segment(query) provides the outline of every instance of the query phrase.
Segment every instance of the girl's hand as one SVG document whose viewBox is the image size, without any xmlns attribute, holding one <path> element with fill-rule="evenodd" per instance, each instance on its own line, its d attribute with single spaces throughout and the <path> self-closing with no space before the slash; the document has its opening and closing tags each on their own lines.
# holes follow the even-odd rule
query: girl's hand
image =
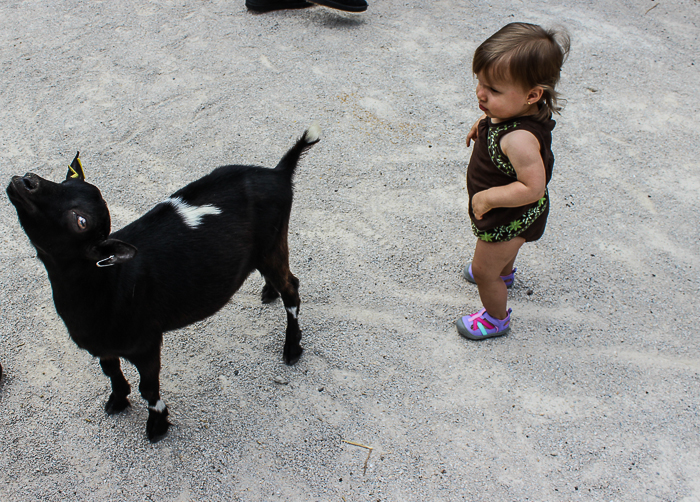
<svg viewBox="0 0 700 502">
<path fill-rule="evenodd" d="M 482 191 L 475 194 L 472 199 L 472 209 L 476 220 L 481 220 L 486 213 L 493 208 L 488 205 L 487 200 L 486 191 Z"/>
<path fill-rule="evenodd" d="M 478 137 L 478 126 L 481 121 L 485 118 L 486 118 L 486 114 L 483 114 L 474 124 L 471 128 L 468 134 L 466 139 L 466 143 L 469 148 L 473 139 L 475 142 Z"/>
</svg>

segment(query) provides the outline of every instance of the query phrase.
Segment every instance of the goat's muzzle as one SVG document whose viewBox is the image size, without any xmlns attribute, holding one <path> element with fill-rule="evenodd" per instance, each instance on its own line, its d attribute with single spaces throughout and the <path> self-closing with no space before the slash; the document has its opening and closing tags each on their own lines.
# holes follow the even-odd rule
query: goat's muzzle
<svg viewBox="0 0 700 502">
<path fill-rule="evenodd" d="M 12 177 L 11 181 L 6 191 L 11 202 L 16 206 L 19 204 L 29 210 L 33 209 L 34 205 L 30 199 L 32 195 L 36 194 L 40 187 L 40 177 L 32 173 L 27 173 L 24 177 L 16 176 Z"/>
</svg>

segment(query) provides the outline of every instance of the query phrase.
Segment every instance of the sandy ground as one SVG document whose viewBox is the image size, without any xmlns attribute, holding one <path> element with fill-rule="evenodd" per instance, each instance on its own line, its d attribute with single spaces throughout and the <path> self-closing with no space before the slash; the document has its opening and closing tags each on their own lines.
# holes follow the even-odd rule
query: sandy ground
<svg viewBox="0 0 700 502">
<path fill-rule="evenodd" d="M 375 0 L 366 15 L 352 16 L 321 8 L 256 15 L 246 12 L 243 0 L 225 1 L 5 2 L 0 3 L 0 179 L 30 171 L 60 181 L 78 149 L 89 181 L 100 187 L 111 209 L 114 229 L 121 227 L 188 182 L 224 163 L 273 165 L 309 124 L 319 121 L 324 136 L 299 166 L 290 237 L 292 268 L 301 281 L 304 356 L 294 368 L 281 361 L 285 317 L 282 304 L 260 305 L 261 278 L 255 275 L 218 315 L 165 337 L 161 391 L 175 424 L 166 440 L 150 445 L 145 436 L 146 405 L 133 393 L 131 410 L 109 417 L 102 410 L 110 388 L 96 361 L 75 346 L 54 309 L 48 280 L 7 199 L 0 206 L 0 360 L 6 372 L 0 387 L 0 500 L 317 501 L 700 501 L 700 349 L 696 315 L 700 262 L 700 2 L 695 0 L 579 1 Z M 508 337 L 475 343 L 459 338 L 453 321 L 480 307 L 476 289 L 460 277 L 476 243 L 468 225 L 465 171 L 470 152 L 463 139 L 478 114 L 469 67 L 475 46 L 501 26 L 515 20 L 566 26 L 574 41 L 560 89 L 569 101 L 554 133 L 555 173 L 550 188 L 553 206 L 546 235 L 520 252 L 516 286 L 510 293 L 514 329 Z M 132 385 L 139 381 L 132 366 L 125 366 Z"/>
</svg>

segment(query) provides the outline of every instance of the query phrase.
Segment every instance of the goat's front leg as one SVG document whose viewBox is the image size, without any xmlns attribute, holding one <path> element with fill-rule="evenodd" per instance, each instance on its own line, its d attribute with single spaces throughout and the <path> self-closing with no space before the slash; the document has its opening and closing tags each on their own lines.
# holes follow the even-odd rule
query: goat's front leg
<svg viewBox="0 0 700 502">
<path fill-rule="evenodd" d="M 131 387 L 125 378 L 121 370 L 119 357 L 113 358 L 100 358 L 100 364 L 104 374 L 110 378 L 112 387 L 112 392 L 105 405 L 105 409 L 106 413 L 112 415 L 120 412 L 130 406 L 130 402 L 127 398 L 131 391 Z"/>
<path fill-rule="evenodd" d="M 148 439 L 152 442 L 156 442 L 163 438 L 167 433 L 170 423 L 167 418 L 168 414 L 168 410 L 165 404 L 160 398 L 159 383 L 160 361 L 160 344 L 158 348 L 142 356 L 131 359 L 139 372 L 140 376 L 140 382 L 139 389 L 142 396 L 148 403 L 149 416 L 147 423 L 147 433 Z"/>
</svg>

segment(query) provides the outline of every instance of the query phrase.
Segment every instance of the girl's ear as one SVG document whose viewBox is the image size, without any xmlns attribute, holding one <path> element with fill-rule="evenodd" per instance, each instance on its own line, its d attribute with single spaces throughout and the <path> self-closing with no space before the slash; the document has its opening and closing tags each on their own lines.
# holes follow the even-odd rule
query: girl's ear
<svg viewBox="0 0 700 502">
<path fill-rule="evenodd" d="M 543 96 L 544 90 L 543 88 L 538 86 L 533 88 L 528 92 L 527 99 L 528 102 L 535 103 L 539 102 Z"/>
</svg>

